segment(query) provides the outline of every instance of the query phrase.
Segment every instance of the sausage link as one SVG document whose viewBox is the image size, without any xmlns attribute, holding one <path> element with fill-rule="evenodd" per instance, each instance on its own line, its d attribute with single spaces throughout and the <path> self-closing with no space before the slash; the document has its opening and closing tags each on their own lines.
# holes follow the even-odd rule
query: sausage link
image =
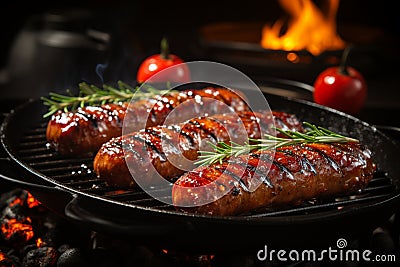
<svg viewBox="0 0 400 267">
<path fill-rule="evenodd" d="M 201 214 L 228 216 L 233 215 L 245 214 L 255 211 L 263 211 L 289 205 L 295 205 L 311 199 L 345 195 L 356 192 L 366 186 L 372 178 L 376 168 L 371 159 L 371 151 L 357 143 L 347 143 L 345 144 L 308 144 L 296 145 L 278 148 L 275 153 L 269 150 L 255 152 L 250 154 L 233 157 L 228 161 L 198 168 L 181 176 L 175 183 L 172 190 L 173 203 L 178 210 Z M 259 181 L 259 186 L 250 190 L 251 181 L 254 185 L 254 181 Z M 223 196 L 214 201 L 214 196 Z"/>
<path fill-rule="evenodd" d="M 53 115 L 47 125 L 46 136 L 49 144 L 57 150 L 61 155 L 78 156 L 91 156 L 98 151 L 102 144 L 122 134 L 123 121 L 126 114 L 130 113 L 129 131 L 137 131 L 148 126 L 161 125 L 174 108 L 186 101 L 188 106 L 192 107 L 190 113 L 186 112 L 175 112 L 171 117 L 169 123 L 176 123 L 182 122 L 190 118 L 204 115 L 221 113 L 228 106 L 237 111 L 249 110 L 243 95 L 224 88 L 213 88 L 209 87 L 201 90 L 187 90 L 179 92 L 171 92 L 164 95 L 158 95 L 150 99 L 136 101 L 129 105 L 128 103 L 118 104 L 108 104 L 95 107 L 91 106 L 80 108 L 72 112 L 66 112 L 60 111 Z M 187 100 L 195 99 L 195 101 L 187 101 Z M 218 103 L 210 100 L 218 100 Z"/>
<path fill-rule="evenodd" d="M 228 142 L 244 143 L 249 138 L 259 139 L 262 133 L 274 133 L 273 127 L 277 124 L 291 130 L 302 131 L 302 127 L 295 115 L 275 111 L 271 112 L 267 111 L 261 112 L 244 111 L 236 113 L 221 114 L 208 117 L 200 117 L 191 119 L 184 123 L 173 125 L 148 127 L 141 131 L 111 139 L 101 147 L 94 160 L 94 170 L 98 177 L 103 180 L 109 185 L 132 186 L 136 184 L 134 177 L 141 177 L 149 184 L 157 183 L 154 179 L 160 176 L 171 181 L 175 179 L 186 171 L 194 168 L 193 163 L 198 157 L 198 152 L 209 149 L 209 143 Z M 129 171 L 127 164 L 131 167 Z"/>
</svg>

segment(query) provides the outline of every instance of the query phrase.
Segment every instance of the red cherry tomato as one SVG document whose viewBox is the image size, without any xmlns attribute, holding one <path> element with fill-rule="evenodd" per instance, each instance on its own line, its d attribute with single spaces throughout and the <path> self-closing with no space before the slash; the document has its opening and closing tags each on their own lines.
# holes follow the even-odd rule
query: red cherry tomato
<svg viewBox="0 0 400 267">
<path fill-rule="evenodd" d="M 154 75 L 158 73 L 158 75 L 152 78 L 150 82 L 181 82 L 185 83 L 190 81 L 190 72 L 188 67 L 185 62 L 181 58 L 176 55 L 169 53 L 168 49 L 168 45 L 166 39 L 164 38 L 161 43 L 161 53 L 153 55 L 147 58 L 143 61 L 139 67 L 137 74 L 137 80 L 140 84 L 144 82 Z M 161 73 L 159 72 L 164 71 Z"/>
<path fill-rule="evenodd" d="M 367 96 L 367 85 L 365 80 L 359 71 L 352 67 L 346 66 L 345 62 L 347 57 L 347 51 L 345 58 L 340 66 L 332 67 L 326 69 L 318 75 L 314 83 L 314 90 L 313 97 L 315 102 L 344 112 L 350 114 L 355 115 L 360 112 L 365 103 Z"/>
</svg>

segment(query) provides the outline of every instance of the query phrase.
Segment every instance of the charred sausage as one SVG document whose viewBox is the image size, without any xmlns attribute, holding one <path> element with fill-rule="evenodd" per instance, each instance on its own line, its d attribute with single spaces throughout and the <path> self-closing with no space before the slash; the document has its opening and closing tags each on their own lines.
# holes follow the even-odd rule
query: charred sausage
<svg viewBox="0 0 400 267">
<path fill-rule="evenodd" d="M 365 187 L 371 179 L 376 168 L 371 159 L 371 151 L 357 143 L 347 143 L 345 144 L 308 144 L 296 145 L 278 148 L 275 154 L 271 151 L 260 151 L 232 158 L 226 162 L 214 164 L 206 167 L 200 167 L 185 174 L 176 181 L 172 190 L 172 200 L 177 209 L 193 213 L 225 216 L 243 214 L 258 210 L 296 204 L 312 199 L 353 193 Z M 253 178 L 260 182 L 256 189 L 250 189 L 250 181 L 254 182 Z M 223 196 L 214 201 L 215 196 Z"/>
<path fill-rule="evenodd" d="M 262 133 L 272 133 L 275 125 L 283 129 L 302 131 L 302 127 L 295 115 L 282 112 L 259 112 L 245 111 L 236 113 L 221 114 L 212 116 L 193 118 L 184 123 L 173 125 L 148 127 L 141 131 L 111 139 L 101 147 L 94 160 L 94 170 L 98 177 L 103 180 L 109 185 L 133 186 L 137 183 L 133 177 L 140 177 L 150 184 L 155 183 L 154 178 L 161 177 L 171 181 L 186 171 L 194 168 L 193 161 L 198 159 L 198 151 L 209 149 L 207 141 L 213 143 L 233 141 L 240 144 L 251 138 L 260 138 Z M 131 167 L 129 172 L 127 164 Z"/>
<path fill-rule="evenodd" d="M 182 122 L 188 119 L 188 116 L 195 117 L 207 114 L 216 114 L 226 110 L 226 106 L 230 107 L 235 111 L 239 111 L 250 110 L 243 95 L 228 89 L 220 88 L 213 88 L 209 87 L 201 90 L 187 90 L 179 92 L 173 92 L 163 95 L 159 95 L 147 100 L 139 100 L 131 104 L 126 103 L 120 104 L 108 104 L 95 107 L 91 106 L 80 108 L 72 112 L 66 112 L 60 111 L 53 115 L 47 125 L 46 136 L 49 144 L 57 150 L 61 155 L 86 156 L 90 156 L 95 154 L 103 143 L 122 134 L 123 120 L 128 111 L 130 115 L 129 131 L 137 131 L 147 126 L 161 125 L 174 108 L 186 101 L 191 106 L 192 114 L 185 112 L 176 112 L 169 118 L 169 122 L 174 123 Z"/>
</svg>

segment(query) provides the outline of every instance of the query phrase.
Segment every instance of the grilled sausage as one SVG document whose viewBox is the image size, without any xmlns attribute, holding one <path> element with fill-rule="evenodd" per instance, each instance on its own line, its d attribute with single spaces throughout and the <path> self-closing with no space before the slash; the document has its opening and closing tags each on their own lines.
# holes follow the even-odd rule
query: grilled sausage
<svg viewBox="0 0 400 267">
<path fill-rule="evenodd" d="M 198 151 L 209 149 L 207 141 L 214 143 L 233 141 L 237 143 L 244 143 L 248 138 L 260 138 L 262 133 L 272 133 L 272 126 L 277 125 L 286 129 L 301 131 L 302 127 L 297 118 L 293 115 L 282 112 L 259 112 L 246 111 L 237 113 L 221 114 L 209 117 L 200 117 L 192 119 L 184 123 L 168 126 L 160 126 L 148 127 L 144 130 L 112 139 L 101 147 L 94 160 L 94 170 L 98 177 L 103 180 L 109 185 L 132 186 L 136 184 L 134 177 L 139 177 L 149 184 L 156 183 L 157 173 L 163 178 L 171 181 L 186 171 L 194 168 L 192 161 L 198 159 Z M 127 164 L 132 168 L 130 174 Z"/>
<path fill-rule="evenodd" d="M 187 90 L 180 92 L 173 92 L 163 95 L 158 95 L 150 99 L 144 100 L 139 100 L 129 105 L 128 103 L 119 104 L 110 104 L 102 105 L 97 107 L 91 106 L 80 108 L 73 112 L 66 112 L 60 111 L 53 115 L 48 123 L 46 135 L 49 142 L 61 155 L 90 156 L 97 152 L 101 145 L 109 140 L 122 134 L 122 128 L 125 115 L 129 112 L 129 131 L 137 131 L 147 126 L 161 125 L 174 108 L 182 104 L 186 101 L 187 105 L 191 107 L 191 115 L 187 112 L 175 112 L 168 118 L 171 123 L 177 123 L 182 122 L 190 118 L 200 116 L 207 114 L 217 114 L 226 110 L 226 105 L 237 111 L 249 110 L 243 95 L 234 92 L 228 89 L 210 87 L 199 90 Z"/>
<path fill-rule="evenodd" d="M 344 144 L 309 144 L 295 145 L 278 148 L 275 154 L 271 151 L 260 151 L 232 158 L 226 162 L 214 164 L 206 167 L 200 167 L 185 174 L 176 181 L 172 190 L 172 200 L 177 209 L 200 214 L 219 215 L 237 215 L 267 208 L 271 209 L 282 206 L 297 204 L 307 200 L 352 193 L 364 188 L 372 178 L 375 168 L 371 158 L 371 152 L 357 143 L 348 143 Z M 250 189 L 251 182 L 258 181 L 260 186 Z M 214 201 L 218 196 L 222 196 Z"/>
</svg>

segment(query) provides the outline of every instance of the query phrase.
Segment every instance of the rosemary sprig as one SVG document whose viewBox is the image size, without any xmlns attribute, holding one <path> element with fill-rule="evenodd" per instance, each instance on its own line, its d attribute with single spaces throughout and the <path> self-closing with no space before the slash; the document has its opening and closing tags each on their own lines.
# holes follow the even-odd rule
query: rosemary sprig
<svg viewBox="0 0 400 267">
<path fill-rule="evenodd" d="M 195 163 L 201 166 L 207 166 L 217 162 L 221 163 L 225 159 L 232 156 L 237 156 L 250 153 L 251 151 L 258 150 L 262 150 L 275 149 L 279 147 L 297 144 L 310 143 L 336 143 L 359 142 L 357 139 L 355 139 L 341 135 L 320 126 L 317 126 L 307 122 L 303 122 L 303 124 L 307 130 L 304 133 L 296 131 L 284 130 L 280 128 L 274 128 L 279 132 L 285 136 L 283 137 L 278 137 L 268 134 L 264 134 L 263 138 L 259 139 L 249 139 L 249 143 L 239 144 L 232 142 L 228 144 L 224 142 L 220 142 L 216 144 L 210 143 L 210 144 L 214 151 L 200 151 L 199 160 Z"/>
<path fill-rule="evenodd" d="M 42 97 L 43 104 L 49 107 L 48 112 L 42 116 L 47 117 L 60 110 L 66 111 L 64 112 L 75 110 L 80 107 L 95 105 L 100 105 L 108 103 L 117 103 L 129 101 L 133 98 L 138 99 L 148 98 L 158 94 L 164 94 L 172 90 L 159 90 L 150 86 L 146 86 L 146 89 L 139 91 L 140 87 L 139 86 L 133 87 L 121 81 L 117 81 L 117 88 L 104 84 L 102 88 L 85 82 L 78 83 L 79 91 L 78 96 L 74 96 L 68 90 L 66 95 L 50 92 L 48 97 Z"/>
</svg>

